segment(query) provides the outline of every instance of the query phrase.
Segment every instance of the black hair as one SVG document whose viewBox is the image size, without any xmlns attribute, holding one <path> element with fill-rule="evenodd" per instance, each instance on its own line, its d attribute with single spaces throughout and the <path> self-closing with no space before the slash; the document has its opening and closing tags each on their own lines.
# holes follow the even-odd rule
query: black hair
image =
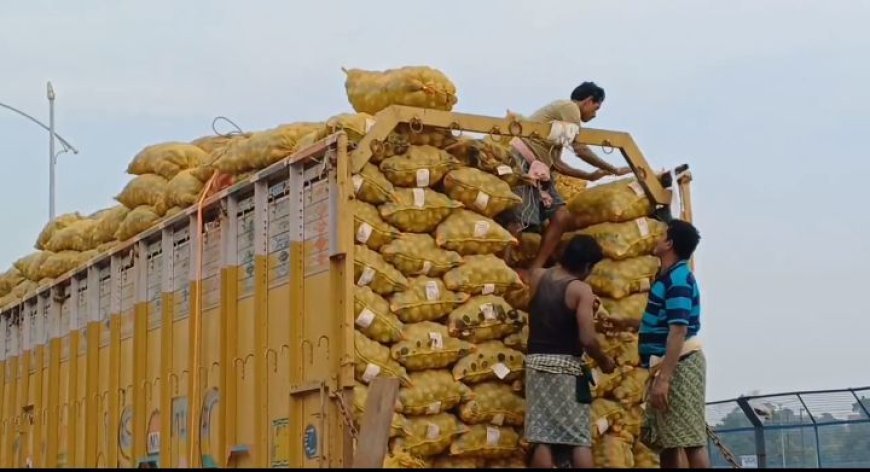
<svg viewBox="0 0 870 472">
<path fill-rule="evenodd" d="M 574 274 L 581 274 L 589 270 L 596 264 L 604 258 L 603 252 L 597 241 L 592 237 L 588 235 L 575 235 L 568 243 L 561 257 L 560 265 L 568 271 Z"/>
<path fill-rule="evenodd" d="M 605 98 L 605 90 L 593 82 L 584 82 L 573 90 L 570 97 L 572 101 L 582 101 L 588 98 L 592 98 L 593 101 L 597 103 L 602 103 Z"/>
<path fill-rule="evenodd" d="M 673 219 L 668 222 L 667 239 L 672 242 L 674 251 L 680 259 L 687 259 L 691 258 L 701 239 L 699 232 L 691 223 L 678 219 Z"/>
</svg>

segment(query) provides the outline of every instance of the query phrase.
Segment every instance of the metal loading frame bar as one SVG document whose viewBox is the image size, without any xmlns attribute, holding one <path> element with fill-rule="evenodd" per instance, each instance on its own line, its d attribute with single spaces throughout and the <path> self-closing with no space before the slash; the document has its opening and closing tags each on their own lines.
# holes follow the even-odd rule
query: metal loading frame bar
<svg viewBox="0 0 870 472">
<path fill-rule="evenodd" d="M 378 148 L 398 124 L 409 124 L 412 129 L 425 126 L 456 131 L 464 131 L 501 136 L 532 138 L 542 138 L 549 136 L 552 125 L 548 124 L 512 119 L 502 119 L 476 115 L 394 105 L 383 110 L 375 115 L 375 123 L 352 154 L 351 173 L 358 173 L 371 157 L 374 149 Z M 663 186 L 634 141 L 628 133 L 587 128 L 582 128 L 574 140 L 574 144 L 584 144 L 619 149 L 628 164 L 652 202 L 659 205 L 670 205 L 672 193 Z"/>
</svg>

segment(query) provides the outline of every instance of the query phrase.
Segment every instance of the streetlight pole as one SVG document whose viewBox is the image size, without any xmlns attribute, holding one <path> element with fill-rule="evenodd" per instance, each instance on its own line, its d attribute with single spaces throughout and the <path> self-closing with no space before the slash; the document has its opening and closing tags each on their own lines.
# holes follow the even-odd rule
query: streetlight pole
<svg viewBox="0 0 870 472">
<path fill-rule="evenodd" d="M 55 218 L 55 169 L 56 165 L 55 144 L 55 129 L 54 106 L 55 94 L 50 80 L 47 84 L 47 96 L 49 103 L 49 191 L 49 222 Z"/>
</svg>

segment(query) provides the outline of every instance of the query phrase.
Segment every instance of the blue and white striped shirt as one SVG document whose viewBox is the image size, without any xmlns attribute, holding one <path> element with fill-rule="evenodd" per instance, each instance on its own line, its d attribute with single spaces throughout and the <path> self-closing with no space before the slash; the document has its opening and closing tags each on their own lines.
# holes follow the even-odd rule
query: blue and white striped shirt
<svg viewBox="0 0 870 472">
<path fill-rule="evenodd" d="M 697 283 L 686 261 L 680 261 L 660 275 L 650 289 L 648 304 L 642 319 L 639 331 L 639 350 L 642 366 L 649 367 L 650 357 L 654 355 L 661 357 L 665 354 L 668 334 L 671 325 L 683 325 L 688 327 L 686 339 L 696 336 L 700 329 L 700 295 Z"/>
</svg>

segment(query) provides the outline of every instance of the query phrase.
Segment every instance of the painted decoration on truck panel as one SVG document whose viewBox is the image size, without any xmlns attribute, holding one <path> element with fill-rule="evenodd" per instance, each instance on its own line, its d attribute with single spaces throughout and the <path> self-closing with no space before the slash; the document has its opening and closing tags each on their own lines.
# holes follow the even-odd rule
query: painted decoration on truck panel
<svg viewBox="0 0 870 472">
<path fill-rule="evenodd" d="M 212 426 L 213 422 L 216 418 L 211 415 L 218 415 L 218 409 L 215 407 L 219 404 L 220 396 L 218 389 L 214 387 L 205 392 L 203 400 L 201 415 L 200 449 L 203 458 L 202 461 L 205 465 L 208 461 L 215 462 L 212 447 L 212 438 L 212 433 L 218 431 L 213 431 Z"/>
<path fill-rule="evenodd" d="M 133 412 L 132 408 L 129 404 L 122 411 L 119 423 L 118 438 L 118 444 L 120 453 L 123 458 L 131 461 L 133 440 L 132 435 Z"/>
<path fill-rule="evenodd" d="M 146 444 L 146 451 L 149 455 L 154 454 L 160 454 L 161 426 L 161 416 L 159 410 L 155 409 L 151 414 L 147 427 Z"/>
<path fill-rule="evenodd" d="M 271 459 L 271 468 L 285 468 L 289 467 L 289 461 L 290 457 L 289 450 L 289 418 L 280 418 L 272 421 L 272 429 L 270 453 Z"/>
<path fill-rule="evenodd" d="M 308 424 L 304 432 L 303 439 L 303 448 L 307 459 L 311 460 L 317 457 L 318 453 L 318 435 L 317 430 L 314 425 Z"/>
</svg>

